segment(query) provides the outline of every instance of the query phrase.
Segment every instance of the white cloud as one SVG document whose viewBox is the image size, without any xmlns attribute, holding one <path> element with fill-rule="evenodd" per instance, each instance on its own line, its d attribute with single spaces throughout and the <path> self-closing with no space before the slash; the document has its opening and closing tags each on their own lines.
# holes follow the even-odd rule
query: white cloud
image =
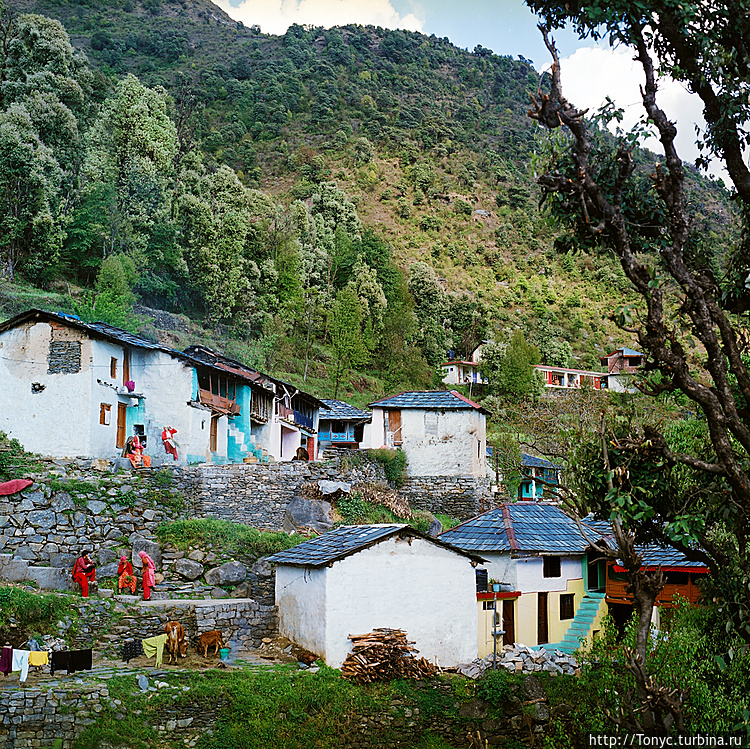
<svg viewBox="0 0 750 749">
<path fill-rule="evenodd" d="M 645 83 L 645 76 L 639 63 L 633 60 L 633 50 L 622 48 L 613 49 L 601 46 L 580 48 L 568 57 L 560 59 L 563 92 L 566 98 L 578 108 L 588 108 L 592 113 L 604 104 L 608 95 L 624 112 L 624 119 L 620 125 L 625 131 L 631 128 L 645 115 L 639 87 Z M 663 79 L 658 82 L 657 103 L 677 126 L 676 148 L 683 161 L 694 162 L 699 153 L 695 143 L 696 138 L 695 123 L 703 129 L 705 125 L 702 115 L 702 103 L 697 96 L 688 92 L 681 84 L 670 79 Z M 645 145 L 659 155 L 663 154 L 661 145 L 655 137 L 648 140 Z M 712 170 L 719 177 L 724 176 L 717 170 Z"/>
<path fill-rule="evenodd" d="M 289 26 L 294 23 L 328 27 L 353 23 L 411 30 L 421 32 L 425 22 L 412 13 L 402 16 L 396 11 L 389 0 L 368 0 L 364 3 L 359 0 L 246 0 L 236 7 L 232 6 L 227 0 L 216 0 L 217 4 L 234 19 L 241 21 L 247 26 L 255 24 L 259 25 L 263 33 L 284 34 Z"/>
</svg>

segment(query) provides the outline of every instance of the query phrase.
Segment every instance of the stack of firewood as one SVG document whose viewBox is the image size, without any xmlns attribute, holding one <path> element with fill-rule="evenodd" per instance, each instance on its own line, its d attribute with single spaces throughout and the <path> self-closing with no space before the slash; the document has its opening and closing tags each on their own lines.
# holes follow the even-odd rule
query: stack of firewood
<svg viewBox="0 0 750 749">
<path fill-rule="evenodd" d="M 343 677 L 357 684 L 401 678 L 424 678 L 432 676 L 438 671 L 437 667 L 422 657 L 418 658 L 413 655 L 419 651 L 411 647 L 416 643 L 408 641 L 406 633 L 398 629 L 379 628 L 367 634 L 359 635 L 348 635 L 354 644 L 352 652 L 348 655 L 341 669 L 341 673 Z"/>
</svg>

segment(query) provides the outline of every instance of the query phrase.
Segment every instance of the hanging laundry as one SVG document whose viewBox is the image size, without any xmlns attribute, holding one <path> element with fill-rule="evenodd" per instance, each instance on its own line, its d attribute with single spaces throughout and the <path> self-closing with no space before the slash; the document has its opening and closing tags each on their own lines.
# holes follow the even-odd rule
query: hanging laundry
<svg viewBox="0 0 750 749">
<path fill-rule="evenodd" d="M 55 671 L 65 669 L 69 674 L 69 651 L 53 651 L 51 658 L 51 675 L 54 675 Z"/>
<path fill-rule="evenodd" d="M 161 667 L 163 656 L 163 652 L 168 636 L 167 634 L 163 634 L 143 640 L 142 644 L 145 656 L 149 658 L 156 656 L 156 667 Z"/>
<path fill-rule="evenodd" d="M 121 656 L 123 661 L 127 663 L 132 659 L 144 655 L 142 643 L 140 640 L 129 640 L 123 643 Z"/>
<path fill-rule="evenodd" d="M 7 496 L 21 491 L 27 488 L 33 484 L 32 481 L 24 479 L 15 479 L 0 484 L 0 496 Z"/>
<path fill-rule="evenodd" d="M 60 670 L 65 669 L 68 674 L 78 671 L 91 670 L 92 666 L 92 649 L 87 649 L 68 651 L 56 651 L 52 653 L 51 664 L 51 674 L 54 675 L 55 670 Z"/>
<path fill-rule="evenodd" d="M 0 671 L 6 676 L 8 676 L 12 669 L 12 660 L 13 648 L 9 646 L 4 646 L 0 655 Z"/>
<path fill-rule="evenodd" d="M 28 676 L 30 651 L 24 650 L 18 650 L 14 649 L 12 656 L 12 671 L 20 671 L 20 682 L 25 682 Z"/>
<path fill-rule="evenodd" d="M 77 671 L 91 670 L 92 666 L 92 648 L 79 650 L 69 651 L 69 673 L 73 673 Z"/>
<path fill-rule="evenodd" d="M 47 651 L 30 651 L 29 660 L 29 665 L 37 667 L 43 666 L 49 664 L 49 656 Z"/>
</svg>

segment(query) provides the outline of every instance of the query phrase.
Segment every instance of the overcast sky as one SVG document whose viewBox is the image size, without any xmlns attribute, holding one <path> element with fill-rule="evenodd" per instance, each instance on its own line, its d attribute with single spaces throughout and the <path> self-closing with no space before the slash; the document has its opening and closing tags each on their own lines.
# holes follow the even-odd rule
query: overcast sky
<svg viewBox="0 0 750 749">
<path fill-rule="evenodd" d="M 522 56 L 532 61 L 540 72 L 549 64 L 549 56 L 536 26 L 537 20 L 521 0 L 364 0 L 213 0 L 231 16 L 247 25 L 258 24 L 264 33 L 283 34 L 291 23 L 309 24 L 327 27 L 355 23 L 413 30 L 448 38 L 457 46 L 472 50 L 478 44 L 502 55 Z M 643 114 L 638 88 L 644 81 L 642 70 L 632 62 L 632 54 L 623 48 L 614 49 L 580 40 L 570 31 L 563 30 L 554 34 L 561 59 L 563 89 L 567 99 L 579 107 L 595 109 L 602 105 L 608 94 L 625 112 L 624 128 L 630 128 Z M 669 80 L 661 83 L 658 102 L 678 125 L 677 148 L 684 161 L 693 161 L 697 157 L 695 123 L 703 124 L 700 102 L 680 85 Z M 658 152 L 658 142 L 650 146 Z"/>
</svg>

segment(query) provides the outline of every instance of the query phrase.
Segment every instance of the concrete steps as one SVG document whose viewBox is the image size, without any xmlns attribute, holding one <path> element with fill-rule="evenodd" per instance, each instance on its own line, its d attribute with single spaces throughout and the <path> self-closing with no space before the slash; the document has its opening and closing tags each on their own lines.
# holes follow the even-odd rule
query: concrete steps
<svg viewBox="0 0 750 749">
<path fill-rule="evenodd" d="M 560 643 L 544 645 L 549 649 L 557 649 L 569 655 L 581 646 L 581 640 L 586 638 L 590 633 L 594 624 L 600 617 L 604 603 L 605 593 L 588 592 L 583 598 L 566 634 Z"/>
</svg>

